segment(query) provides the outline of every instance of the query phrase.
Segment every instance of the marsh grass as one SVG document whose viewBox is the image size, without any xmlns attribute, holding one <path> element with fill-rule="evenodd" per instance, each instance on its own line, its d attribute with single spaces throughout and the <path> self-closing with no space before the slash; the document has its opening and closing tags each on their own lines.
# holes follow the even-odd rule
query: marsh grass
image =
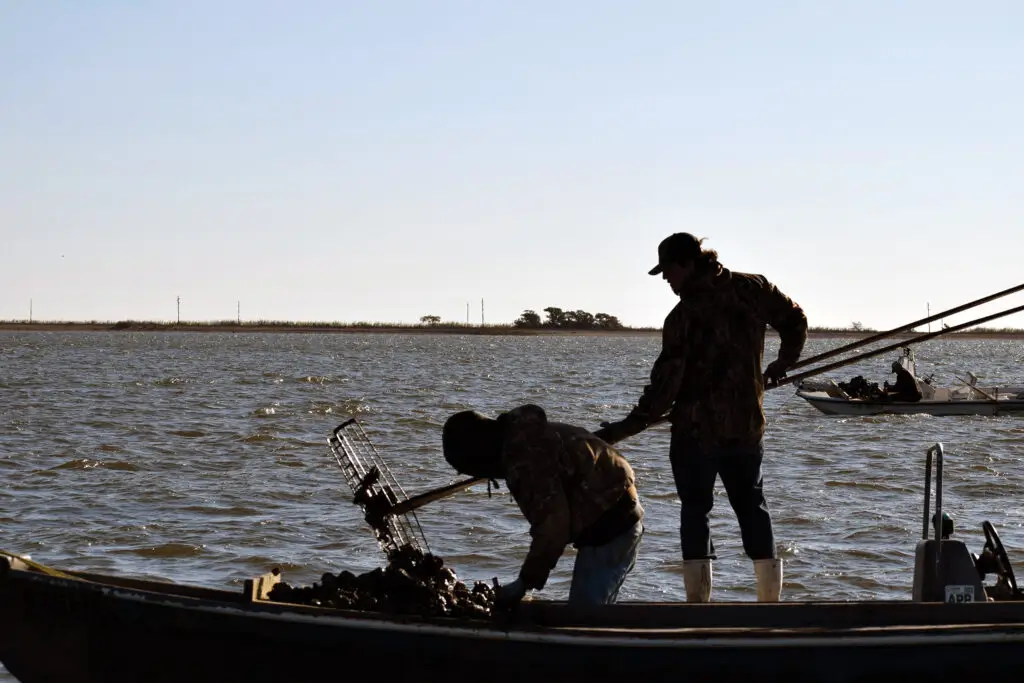
<svg viewBox="0 0 1024 683">
<path fill-rule="evenodd" d="M 224 332 L 360 332 L 481 334 L 496 335 L 591 335 L 660 334 L 662 328 L 648 327 L 624 327 L 618 330 L 543 328 L 522 328 L 507 324 L 476 325 L 456 322 L 424 323 L 394 323 L 359 321 L 355 322 L 258 320 L 246 321 L 229 320 L 172 322 L 131 320 L 114 321 L 50 321 L 0 320 L 0 330 L 67 331 L 83 330 Z M 979 327 L 948 333 L 949 337 L 1024 337 L 1024 329 L 1007 327 L 999 328 Z M 843 336 L 858 337 L 878 333 L 872 328 L 810 327 L 809 334 L 820 336 Z M 910 336 L 921 334 L 923 330 L 913 330 L 893 336 Z M 774 336 L 774 331 L 769 328 L 768 333 Z"/>
</svg>

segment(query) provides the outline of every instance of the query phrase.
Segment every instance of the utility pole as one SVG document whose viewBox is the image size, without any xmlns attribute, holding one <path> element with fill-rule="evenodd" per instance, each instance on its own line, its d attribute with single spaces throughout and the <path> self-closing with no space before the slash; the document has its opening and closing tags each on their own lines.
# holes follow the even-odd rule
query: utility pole
<svg viewBox="0 0 1024 683">
<path fill-rule="evenodd" d="M 481 302 L 481 326 L 485 326 L 484 309 L 484 300 L 482 297 Z"/>
<path fill-rule="evenodd" d="M 181 325 L 180 324 L 180 296 L 177 296 L 177 324 Z"/>
<path fill-rule="evenodd" d="M 470 312 L 470 305 L 468 301 L 466 304 L 466 324 L 468 325 L 470 321 L 470 315 L 469 310 Z"/>
</svg>

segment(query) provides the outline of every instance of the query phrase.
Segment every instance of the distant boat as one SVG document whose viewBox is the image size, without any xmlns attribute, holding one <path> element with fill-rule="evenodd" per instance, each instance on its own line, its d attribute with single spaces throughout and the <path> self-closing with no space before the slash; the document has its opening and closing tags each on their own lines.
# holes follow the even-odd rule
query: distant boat
<svg viewBox="0 0 1024 683">
<path fill-rule="evenodd" d="M 920 379 L 916 373 L 916 362 L 913 351 L 906 346 L 897 361 L 915 377 L 922 396 L 921 401 L 904 401 L 888 399 L 875 392 L 851 395 L 842 385 L 832 380 L 805 380 L 798 385 L 796 394 L 823 413 L 832 415 L 926 414 L 938 416 L 992 416 L 1006 414 L 1024 413 L 1024 386 L 981 386 L 973 373 L 968 372 L 968 380 L 961 379 L 961 385 L 954 387 L 936 387 L 931 382 Z"/>
</svg>

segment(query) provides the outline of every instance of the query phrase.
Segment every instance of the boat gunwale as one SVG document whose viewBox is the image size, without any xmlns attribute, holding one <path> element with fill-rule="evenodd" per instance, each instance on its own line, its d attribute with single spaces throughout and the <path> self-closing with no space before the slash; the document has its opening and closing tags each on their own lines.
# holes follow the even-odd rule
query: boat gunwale
<svg viewBox="0 0 1024 683">
<path fill-rule="evenodd" d="M 140 602 L 199 612 L 233 612 L 239 616 L 368 630 L 412 631 L 435 630 L 472 637 L 552 636 L 612 637 L 655 640 L 714 636 L 730 639 L 741 636 L 764 638 L 821 637 L 833 636 L 868 637 L 870 628 L 889 633 L 906 632 L 937 634 L 937 629 L 957 630 L 962 636 L 970 632 L 1002 630 L 1024 640 L 1024 601 L 979 602 L 956 605 L 905 600 L 843 601 L 798 601 L 774 603 L 738 602 L 697 604 L 685 603 L 620 602 L 614 605 L 579 608 L 560 601 L 527 601 L 517 618 L 494 620 L 377 613 L 267 601 L 248 602 L 241 593 L 201 588 L 204 598 L 175 591 L 197 587 L 134 578 L 132 587 L 116 585 L 116 577 L 91 576 L 106 579 L 99 581 L 51 576 L 35 571 L 8 568 L 0 571 L 0 581 L 27 581 L 44 591 L 99 593 L 113 601 Z M 149 584 L 152 591 L 139 586 Z"/>
<path fill-rule="evenodd" d="M 891 405 L 902 406 L 928 405 L 983 406 L 1013 404 L 1020 404 L 1024 407 L 1024 399 L 1016 398 L 994 399 L 966 399 L 942 400 L 931 398 L 923 398 L 918 401 L 901 401 L 897 400 L 883 401 L 873 399 L 857 398 L 846 398 L 829 396 L 826 392 L 818 390 L 796 390 L 795 395 L 810 401 L 856 405 L 883 406 Z"/>
<path fill-rule="evenodd" d="M 990 399 L 939 400 L 927 399 L 912 402 L 906 401 L 879 401 L 870 399 L 833 397 L 822 391 L 799 390 L 794 394 L 825 415 L 850 417 L 884 415 L 932 415 L 938 417 L 957 417 L 974 416 L 995 417 L 1003 415 L 1016 415 L 1024 413 L 1024 399 L 1012 398 L 994 400 Z"/>
</svg>

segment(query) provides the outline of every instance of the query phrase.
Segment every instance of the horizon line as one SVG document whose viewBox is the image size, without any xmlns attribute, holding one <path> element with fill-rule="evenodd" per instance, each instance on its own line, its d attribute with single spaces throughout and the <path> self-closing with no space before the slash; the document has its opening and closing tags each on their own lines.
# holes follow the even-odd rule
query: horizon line
<svg viewBox="0 0 1024 683">
<path fill-rule="evenodd" d="M 414 323 L 357 321 L 353 322 L 341 321 L 233 320 L 186 321 L 146 320 L 129 319 L 116 321 L 104 320 L 48 320 L 8 319 L 0 321 L 0 327 L 23 326 L 108 326 L 115 329 L 128 329 L 134 326 L 144 326 L 164 328 L 187 327 L 227 327 L 232 328 L 261 327 L 364 329 L 409 329 L 442 331 L 455 329 L 468 330 L 492 329 L 497 330 L 542 331 L 645 332 L 662 331 L 662 326 L 641 326 L 635 327 L 623 325 L 617 328 L 585 327 L 580 328 L 547 326 L 531 327 L 518 327 L 511 323 L 470 323 L 454 321 L 445 321 L 437 323 Z M 806 331 L 817 333 L 877 333 L 881 331 L 868 327 L 809 326 Z M 1001 328 L 978 326 L 978 327 L 955 331 L 949 334 L 980 333 L 1015 333 L 1024 334 L 1024 328 L 1005 327 Z M 903 334 L 918 334 L 917 328 L 903 331 Z M 769 331 L 775 333 L 775 329 L 768 327 Z"/>
</svg>

